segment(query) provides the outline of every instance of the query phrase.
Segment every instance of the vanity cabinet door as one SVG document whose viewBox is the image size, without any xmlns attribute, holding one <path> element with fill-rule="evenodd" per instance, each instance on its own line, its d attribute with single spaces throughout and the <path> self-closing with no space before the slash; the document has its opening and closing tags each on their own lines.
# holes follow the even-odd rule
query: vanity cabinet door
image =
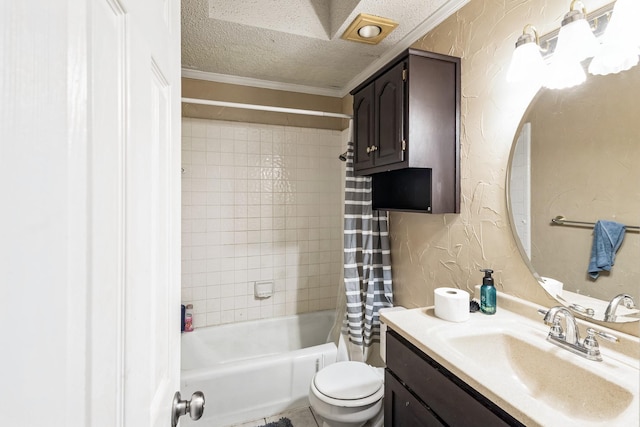
<svg viewBox="0 0 640 427">
<path fill-rule="evenodd" d="M 409 391 L 387 370 L 385 373 L 385 388 L 384 415 L 385 427 L 446 427 L 437 418 L 429 408 Z"/>
<path fill-rule="evenodd" d="M 418 349 L 394 331 L 388 329 L 386 337 L 387 369 L 398 378 L 400 382 L 424 403 L 444 423 L 451 426 L 486 427 L 522 426 L 522 424 Z"/>
</svg>

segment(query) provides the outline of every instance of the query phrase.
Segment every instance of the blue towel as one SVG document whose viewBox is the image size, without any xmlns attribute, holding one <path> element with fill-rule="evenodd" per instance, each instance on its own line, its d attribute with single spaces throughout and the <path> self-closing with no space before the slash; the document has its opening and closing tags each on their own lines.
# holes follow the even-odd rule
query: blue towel
<svg viewBox="0 0 640 427">
<path fill-rule="evenodd" d="M 612 221 L 598 220 L 595 225 L 593 235 L 593 241 L 591 255 L 588 270 L 589 276 L 594 280 L 598 278 L 600 271 L 610 271 L 615 262 L 615 255 L 623 242 L 625 231 L 625 225 Z"/>
</svg>

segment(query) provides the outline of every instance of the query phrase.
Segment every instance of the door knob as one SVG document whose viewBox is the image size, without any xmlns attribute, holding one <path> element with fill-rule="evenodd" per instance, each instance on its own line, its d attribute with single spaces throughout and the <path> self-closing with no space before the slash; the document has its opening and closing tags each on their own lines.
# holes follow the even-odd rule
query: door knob
<svg viewBox="0 0 640 427">
<path fill-rule="evenodd" d="M 203 393 L 199 391 L 194 392 L 191 397 L 191 400 L 181 400 L 181 395 L 179 391 L 177 391 L 174 396 L 172 410 L 172 419 L 171 426 L 176 427 L 178 423 L 179 418 L 189 412 L 191 419 L 195 421 L 201 418 L 204 411 L 205 402 L 205 398 Z"/>
</svg>

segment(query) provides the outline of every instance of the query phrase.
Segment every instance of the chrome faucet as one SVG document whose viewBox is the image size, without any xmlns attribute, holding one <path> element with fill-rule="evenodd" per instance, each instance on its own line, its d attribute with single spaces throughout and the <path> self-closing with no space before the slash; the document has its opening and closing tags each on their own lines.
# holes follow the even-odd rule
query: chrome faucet
<svg viewBox="0 0 640 427">
<path fill-rule="evenodd" d="M 595 337 L 597 335 L 610 341 L 617 342 L 617 337 L 607 333 L 596 330 L 592 328 L 587 328 L 587 337 L 581 343 L 579 331 L 575 316 L 566 308 L 559 305 L 548 310 L 538 310 L 540 314 L 544 314 L 544 323 L 552 326 L 546 339 L 558 346 L 590 360 L 598 361 L 602 361 L 602 357 L 600 352 L 598 343 Z M 561 316 L 565 318 L 566 335 L 561 325 Z"/>
<path fill-rule="evenodd" d="M 616 311 L 621 301 L 625 307 L 629 309 L 636 308 L 633 298 L 627 294 L 623 293 L 615 296 L 609 303 L 605 311 L 604 320 L 608 322 L 614 322 L 616 319 Z"/>
<path fill-rule="evenodd" d="M 569 310 L 562 306 L 556 306 L 547 311 L 544 318 L 544 323 L 552 326 L 549 336 L 561 340 L 566 343 L 575 345 L 580 343 L 579 330 L 574 315 Z M 558 316 L 560 313 L 564 316 L 567 334 L 564 334 Z"/>
</svg>

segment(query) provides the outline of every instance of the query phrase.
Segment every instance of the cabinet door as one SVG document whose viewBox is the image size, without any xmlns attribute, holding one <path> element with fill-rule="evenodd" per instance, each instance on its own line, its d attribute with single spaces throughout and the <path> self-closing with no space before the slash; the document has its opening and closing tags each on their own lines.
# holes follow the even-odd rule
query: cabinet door
<svg viewBox="0 0 640 427">
<path fill-rule="evenodd" d="M 444 425 L 425 405 L 410 392 L 392 375 L 386 370 L 385 375 L 384 419 L 385 427 L 440 427 Z"/>
<path fill-rule="evenodd" d="M 378 78 L 375 83 L 375 106 L 377 119 L 376 123 L 375 144 L 376 148 L 375 155 L 375 166 L 382 166 L 404 161 L 404 154 L 402 143 L 404 137 L 405 109 L 405 85 L 403 79 L 403 72 L 407 63 L 403 61 Z"/>
<path fill-rule="evenodd" d="M 354 161 L 354 169 L 357 171 L 366 169 L 373 166 L 373 152 L 369 152 L 374 144 L 374 84 L 373 82 L 354 95 L 354 140 L 355 144 Z"/>
<path fill-rule="evenodd" d="M 494 427 L 523 426 L 522 424 L 436 362 L 427 355 L 419 350 L 394 331 L 388 329 L 386 339 L 387 368 L 409 388 L 432 411 L 446 424 L 452 426 Z"/>
</svg>

